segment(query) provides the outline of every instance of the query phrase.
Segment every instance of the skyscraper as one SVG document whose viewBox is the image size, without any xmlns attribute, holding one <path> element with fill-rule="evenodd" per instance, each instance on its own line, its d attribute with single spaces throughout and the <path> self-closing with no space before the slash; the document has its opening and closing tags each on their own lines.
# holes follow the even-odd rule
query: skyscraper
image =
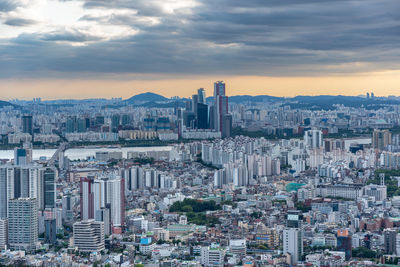
<svg viewBox="0 0 400 267">
<path fill-rule="evenodd" d="M 56 244 L 57 240 L 56 235 L 56 219 L 52 218 L 50 219 L 45 219 L 45 234 L 44 238 L 46 243 L 52 244 Z"/>
<path fill-rule="evenodd" d="M 73 208 L 74 204 L 72 195 L 69 193 L 65 195 L 64 194 L 62 201 L 62 217 L 64 221 L 68 222 L 73 220 L 74 216 Z"/>
<path fill-rule="evenodd" d="M 205 104 L 206 104 L 206 96 L 204 88 L 200 88 L 199 90 L 198 88 L 198 103 Z"/>
<path fill-rule="evenodd" d="M 0 250 L 2 250 L 7 246 L 8 242 L 8 219 L 0 219 Z"/>
<path fill-rule="evenodd" d="M 93 207 L 94 199 L 94 179 L 89 177 L 80 179 L 80 214 L 81 220 L 86 220 L 95 218 L 94 217 L 94 205 Z"/>
<path fill-rule="evenodd" d="M 8 197 L 7 176 L 7 168 L 2 167 L 1 169 L 0 167 L 0 219 L 8 218 L 7 217 Z"/>
<path fill-rule="evenodd" d="M 197 106 L 199 102 L 199 96 L 197 94 L 193 94 L 195 95 L 192 95 L 192 110 L 196 115 L 197 113 Z"/>
<path fill-rule="evenodd" d="M 200 103 L 198 103 L 197 106 L 197 128 L 200 129 L 207 129 L 209 128 L 208 117 L 209 119 L 208 113 L 209 115 L 208 109 L 208 105 Z"/>
<path fill-rule="evenodd" d="M 320 148 L 323 146 L 322 137 L 322 131 L 318 130 L 309 130 L 304 133 L 304 138 L 305 144 L 311 148 Z"/>
<path fill-rule="evenodd" d="M 372 147 L 376 149 L 383 150 L 389 145 L 391 144 L 392 140 L 392 135 L 390 131 L 388 130 L 383 130 L 375 129 L 373 133 L 372 142 Z"/>
<path fill-rule="evenodd" d="M 218 81 L 214 83 L 214 129 L 217 131 L 221 131 L 222 133 L 223 124 L 223 120 L 224 116 L 228 114 L 228 98 L 225 94 L 225 85 L 222 81 Z"/>
<path fill-rule="evenodd" d="M 113 230 L 119 232 L 125 224 L 125 180 L 121 178 L 107 179 L 109 178 L 103 179 L 81 178 L 80 206 L 81 212 L 81 219 L 84 220 L 99 218 L 103 218 L 105 216 L 97 216 L 98 212 L 105 208 L 110 208 L 110 216 L 107 216 L 110 220 Z"/>
<path fill-rule="evenodd" d="M 396 253 L 396 243 L 397 231 L 393 229 L 386 229 L 383 231 L 384 241 L 384 248 L 385 254 L 392 255 Z"/>
<path fill-rule="evenodd" d="M 22 132 L 24 133 L 28 133 L 32 135 L 33 135 L 33 120 L 31 115 L 25 115 L 23 116 L 22 117 Z"/>
<path fill-rule="evenodd" d="M 30 252 L 34 251 L 36 248 L 36 244 L 38 241 L 38 214 L 37 203 L 36 199 L 30 198 L 20 198 L 18 199 L 12 199 L 9 201 L 8 228 L 8 242 L 11 249 L 20 250 L 24 250 Z"/>
<path fill-rule="evenodd" d="M 44 187 L 44 208 L 55 208 L 56 196 L 56 184 L 55 177 L 56 173 L 54 169 L 50 168 L 46 168 L 44 171 L 44 175 L 43 180 L 44 184 L 43 189 Z"/>
<path fill-rule="evenodd" d="M 21 148 L 15 148 L 14 151 L 14 161 L 15 165 L 24 165 L 28 164 L 32 162 L 32 149 L 28 147 L 25 147 Z"/>
<path fill-rule="evenodd" d="M 226 114 L 223 116 L 222 131 L 221 130 L 223 139 L 224 138 L 228 138 L 231 137 L 232 127 L 232 115 L 228 114 Z"/>
</svg>

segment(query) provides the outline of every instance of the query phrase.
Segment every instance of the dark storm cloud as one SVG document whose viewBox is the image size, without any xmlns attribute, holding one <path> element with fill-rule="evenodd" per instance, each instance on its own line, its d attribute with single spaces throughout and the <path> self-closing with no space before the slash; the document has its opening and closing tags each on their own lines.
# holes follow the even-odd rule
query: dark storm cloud
<svg viewBox="0 0 400 267">
<path fill-rule="evenodd" d="M 10 18 L 6 20 L 5 20 L 4 24 L 11 26 L 14 26 L 19 27 L 31 25 L 36 23 L 36 21 L 30 19 L 18 18 Z"/>
<path fill-rule="evenodd" d="M 48 76 L 50 72 L 62 76 L 83 73 L 153 73 L 271 75 L 326 74 L 340 72 L 350 72 L 373 71 L 381 69 L 395 69 L 400 67 L 400 11 L 400 4 L 398 0 L 362 0 L 358 1 L 340 0 L 242 0 L 203 0 L 188 13 L 187 9 L 175 10 L 175 14 L 170 14 L 150 0 L 127 1 L 123 0 L 87 0 L 84 6 L 88 9 L 94 8 L 113 9 L 131 9 L 136 15 L 86 16 L 80 20 L 99 21 L 107 25 L 127 25 L 139 31 L 137 35 L 127 38 L 105 41 L 98 37 L 71 30 L 61 30 L 43 34 L 22 35 L 8 43 L 0 45 L 0 68 L 7 70 L 0 73 L 4 78 L 16 75 L 36 75 L 41 72 Z M 142 21 L 147 18 L 154 18 L 160 21 L 156 26 Z M 83 46 L 73 46 L 59 41 L 72 42 L 90 42 Z"/>
</svg>

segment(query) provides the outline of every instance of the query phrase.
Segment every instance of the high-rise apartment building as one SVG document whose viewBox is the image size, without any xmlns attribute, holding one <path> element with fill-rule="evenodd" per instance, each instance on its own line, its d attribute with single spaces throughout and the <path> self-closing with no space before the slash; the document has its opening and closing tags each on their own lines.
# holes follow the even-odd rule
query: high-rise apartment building
<svg viewBox="0 0 400 267">
<path fill-rule="evenodd" d="M 0 251 L 6 248 L 8 243 L 8 219 L 4 218 L 6 219 L 0 219 Z"/>
<path fill-rule="evenodd" d="M 385 254 L 391 255 L 396 254 L 396 245 L 397 231 L 393 229 L 386 229 L 383 231 L 384 243 L 384 248 Z"/>
<path fill-rule="evenodd" d="M 18 250 L 24 250 L 28 252 L 32 252 L 35 251 L 38 240 L 38 214 L 37 203 L 36 199 L 30 198 L 20 198 L 9 200 L 8 227 L 8 242 L 11 249 Z"/>
<path fill-rule="evenodd" d="M 283 253 L 289 253 L 291 258 L 291 262 L 292 264 L 296 264 L 301 260 L 303 253 L 303 234 L 301 229 L 297 228 L 285 228 L 283 231 Z"/>
<path fill-rule="evenodd" d="M 26 165 L 22 166 L 8 165 L 0 166 L 0 218 L 6 218 L 8 215 L 8 203 L 10 199 L 14 199 L 22 197 L 25 198 L 32 198 L 36 200 L 38 204 L 37 208 L 40 210 L 43 209 L 43 203 L 42 205 L 44 195 L 43 186 L 44 188 L 43 179 L 43 168 L 39 165 Z M 54 198 L 55 201 L 55 195 Z"/>
<path fill-rule="evenodd" d="M 86 178 L 81 178 L 80 204 L 81 220 L 96 219 L 96 213 L 105 208 L 110 208 L 110 216 L 105 216 L 110 219 L 110 222 L 114 232 L 114 230 L 119 232 L 125 224 L 125 182 L 123 178 L 102 179 Z M 102 219 L 104 216 L 101 216 Z"/>
<path fill-rule="evenodd" d="M 392 143 L 392 135 L 390 131 L 388 130 L 383 130 L 375 129 L 373 133 L 372 140 L 372 147 L 376 149 L 382 150 L 386 149 L 386 147 Z"/>
<path fill-rule="evenodd" d="M 322 131 L 318 130 L 309 130 L 305 132 L 304 137 L 305 144 L 310 148 L 322 148 L 323 146 L 323 144 Z"/>
</svg>

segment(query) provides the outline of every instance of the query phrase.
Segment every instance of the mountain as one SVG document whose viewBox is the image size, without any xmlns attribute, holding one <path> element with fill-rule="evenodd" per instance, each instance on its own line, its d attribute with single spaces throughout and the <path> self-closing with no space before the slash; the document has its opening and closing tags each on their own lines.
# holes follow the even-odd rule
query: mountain
<svg viewBox="0 0 400 267">
<path fill-rule="evenodd" d="M 229 97 L 229 102 L 235 103 L 248 102 L 268 102 L 281 101 L 285 99 L 286 98 L 266 95 L 259 95 L 255 96 L 245 95 L 236 95 L 238 96 L 233 96 Z"/>
<path fill-rule="evenodd" d="M 9 106 L 20 107 L 18 106 L 13 104 L 6 101 L 1 101 L 0 99 L 0 108 L 7 106 Z"/>
<path fill-rule="evenodd" d="M 381 98 L 369 99 L 357 96 L 330 95 L 321 95 L 319 96 L 298 96 L 288 99 L 293 103 L 289 103 L 292 108 L 307 109 L 317 110 L 324 109 L 334 109 L 334 104 L 340 104 L 348 107 L 352 107 L 356 108 L 365 107 L 366 109 L 375 110 L 383 107 L 386 105 L 399 105 L 399 100 L 395 99 Z"/>
<path fill-rule="evenodd" d="M 136 105 L 138 106 L 142 106 L 148 108 L 183 108 L 185 107 L 185 103 L 183 101 L 175 100 L 177 101 L 161 102 L 156 102 L 152 101 L 148 102 L 143 102 L 142 104 Z"/>
<path fill-rule="evenodd" d="M 168 98 L 165 97 L 161 95 L 149 92 L 147 92 L 145 93 L 139 94 L 132 97 L 126 100 L 129 103 L 137 103 L 142 102 L 140 103 L 147 102 L 163 102 L 168 101 Z"/>
<path fill-rule="evenodd" d="M 229 96 L 229 102 L 232 103 L 254 102 L 267 102 L 280 101 L 285 100 L 285 98 L 266 95 L 259 95 L 255 96 L 245 95 L 237 95 L 235 96 Z M 207 102 L 213 102 L 214 98 L 211 96 L 209 97 L 207 97 Z"/>
</svg>

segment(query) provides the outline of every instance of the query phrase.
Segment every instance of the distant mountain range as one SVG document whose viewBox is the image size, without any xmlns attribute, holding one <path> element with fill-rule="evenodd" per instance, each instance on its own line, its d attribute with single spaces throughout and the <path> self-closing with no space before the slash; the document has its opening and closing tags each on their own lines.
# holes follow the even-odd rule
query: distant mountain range
<svg viewBox="0 0 400 267">
<path fill-rule="evenodd" d="M 328 95 L 310 96 L 282 97 L 278 97 L 266 95 L 259 95 L 255 96 L 245 95 L 238 95 L 234 96 L 229 96 L 229 103 L 259 103 L 263 102 L 269 103 L 284 102 L 293 108 L 322 109 L 332 109 L 334 104 L 340 104 L 351 107 L 359 107 L 363 106 L 372 109 L 376 109 L 384 105 L 392 105 L 400 103 L 400 99 L 392 98 L 382 98 L 368 99 L 363 97 L 357 96 Z M 177 106 L 182 107 L 184 101 L 189 100 L 185 98 L 175 99 L 170 99 L 158 94 L 148 92 L 134 96 L 126 100 L 125 101 L 129 104 L 134 104 L 149 107 L 172 107 Z M 207 98 L 207 102 L 212 104 L 213 100 L 212 96 Z"/>
<path fill-rule="evenodd" d="M 0 99 L 0 108 L 7 106 L 17 106 L 13 104 L 6 101 L 1 101 Z"/>
<path fill-rule="evenodd" d="M 324 95 L 314 96 L 279 97 L 266 95 L 259 95 L 255 96 L 245 95 L 237 95 L 235 96 L 229 96 L 229 102 L 232 103 L 242 104 L 248 103 L 252 104 L 261 103 L 281 103 L 295 109 L 326 110 L 335 108 L 334 105 L 339 104 L 349 107 L 364 107 L 367 109 L 378 109 L 386 105 L 400 105 L 400 97 L 375 97 L 374 99 L 370 99 L 360 96 Z M 121 103 L 115 103 L 114 106 L 129 105 L 141 106 L 150 108 L 155 107 L 161 108 L 174 107 L 185 107 L 185 101 L 190 100 L 187 98 L 167 98 L 158 94 L 150 92 L 146 92 L 133 96 L 130 98 L 125 100 Z M 74 100 L 61 100 L 43 101 L 41 105 L 72 105 L 82 103 L 90 103 L 98 101 L 104 101 L 108 106 L 107 99 L 96 99 Z M 5 101 L 0 101 L 0 107 L 9 106 L 22 107 Z M 211 96 L 206 99 L 209 104 L 213 104 L 213 97 Z"/>
</svg>

